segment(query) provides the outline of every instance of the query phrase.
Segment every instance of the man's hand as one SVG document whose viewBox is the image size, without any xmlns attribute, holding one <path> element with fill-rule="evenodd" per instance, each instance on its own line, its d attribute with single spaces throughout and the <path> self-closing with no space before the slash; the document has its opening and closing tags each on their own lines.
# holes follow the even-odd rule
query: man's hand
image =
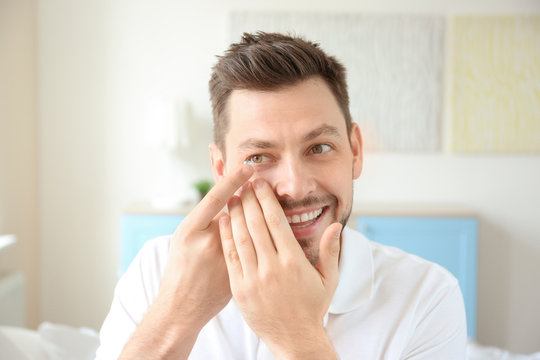
<svg viewBox="0 0 540 360">
<path fill-rule="evenodd" d="M 261 179 L 257 179 L 252 186 L 248 183 L 242 188 L 241 197 L 232 197 L 228 204 L 230 217 L 225 215 L 220 218 L 220 229 L 222 244 L 230 280 L 232 293 L 247 323 L 278 358 L 327 359 L 335 357 L 335 353 L 323 327 L 323 321 L 338 283 L 338 265 L 341 224 L 335 223 L 328 227 L 321 238 L 319 262 L 315 267 L 311 265 L 294 236 L 285 215 L 270 186 Z"/>
<path fill-rule="evenodd" d="M 174 357 L 178 359 L 187 358 L 201 328 L 227 304 L 231 297 L 229 281 L 220 241 L 218 220 L 220 216 L 225 215 L 221 211 L 236 190 L 250 178 L 254 169 L 248 165 L 242 165 L 239 169 L 216 184 L 211 190 L 177 228 L 171 239 L 168 257 L 158 295 L 131 339 L 124 349 L 121 358 L 142 358 L 149 359 Z"/>
<path fill-rule="evenodd" d="M 240 169 L 217 184 L 202 200 L 197 206 L 178 227 L 172 237 L 167 264 L 163 276 L 160 293 L 174 297 L 183 318 L 191 318 L 195 321 L 192 325 L 198 328 L 203 326 L 227 304 L 231 296 L 227 271 L 223 256 L 219 234 L 218 218 L 222 215 L 221 211 L 229 199 L 240 186 L 247 181 L 254 171 L 250 165 L 243 165 Z"/>
</svg>

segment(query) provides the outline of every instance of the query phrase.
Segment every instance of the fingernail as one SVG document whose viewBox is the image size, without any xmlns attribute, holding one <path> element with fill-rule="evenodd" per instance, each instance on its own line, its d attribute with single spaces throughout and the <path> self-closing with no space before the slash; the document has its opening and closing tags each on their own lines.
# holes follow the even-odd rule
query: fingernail
<svg viewBox="0 0 540 360">
<path fill-rule="evenodd" d="M 251 161 L 247 160 L 242 163 L 245 164 L 252 166 L 250 167 L 254 167 L 254 165 Z"/>
<path fill-rule="evenodd" d="M 341 223 L 338 229 L 337 229 L 335 234 L 335 238 L 338 239 L 340 238 L 343 226 Z"/>
<path fill-rule="evenodd" d="M 229 201 L 228 205 L 230 206 L 234 206 L 239 204 L 240 202 L 240 198 L 236 196 L 233 196 Z"/>
</svg>

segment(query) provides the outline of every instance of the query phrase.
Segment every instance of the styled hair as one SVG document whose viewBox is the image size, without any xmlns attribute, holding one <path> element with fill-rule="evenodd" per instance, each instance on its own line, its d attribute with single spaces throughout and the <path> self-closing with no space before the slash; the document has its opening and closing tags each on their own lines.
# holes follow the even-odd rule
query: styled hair
<svg viewBox="0 0 540 360">
<path fill-rule="evenodd" d="M 225 136 L 228 130 L 228 120 L 226 115 L 228 99 L 233 90 L 246 90 L 275 91 L 313 77 L 320 77 L 326 82 L 338 103 L 346 122 L 347 132 L 350 136 L 351 126 L 351 117 L 349 109 L 349 98 L 347 88 L 345 67 L 334 57 L 326 54 L 317 43 L 308 41 L 300 37 L 274 33 L 258 32 L 254 34 L 244 33 L 240 42 L 231 44 L 223 56 L 218 56 L 218 61 L 213 68 L 212 74 L 209 82 L 209 88 L 212 105 L 214 125 L 214 141 L 225 156 Z"/>
</svg>

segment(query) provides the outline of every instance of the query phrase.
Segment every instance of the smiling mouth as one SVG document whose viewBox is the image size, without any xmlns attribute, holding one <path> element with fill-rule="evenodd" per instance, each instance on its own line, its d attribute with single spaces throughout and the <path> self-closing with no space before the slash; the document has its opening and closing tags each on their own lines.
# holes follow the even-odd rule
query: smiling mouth
<svg viewBox="0 0 540 360">
<path fill-rule="evenodd" d="M 308 212 L 297 214 L 291 216 L 287 216 L 287 219 L 291 228 L 301 228 L 309 226 L 318 220 L 318 218 L 323 214 L 324 207 L 320 207 L 322 208 Z"/>
</svg>

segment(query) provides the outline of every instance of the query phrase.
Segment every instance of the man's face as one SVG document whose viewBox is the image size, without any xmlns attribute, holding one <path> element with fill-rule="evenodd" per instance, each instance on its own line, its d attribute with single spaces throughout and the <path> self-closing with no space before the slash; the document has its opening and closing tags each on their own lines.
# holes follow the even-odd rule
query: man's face
<svg viewBox="0 0 540 360">
<path fill-rule="evenodd" d="M 256 171 L 253 178 L 263 178 L 270 184 L 288 219 L 292 230 L 310 262 L 315 265 L 318 260 L 320 238 L 327 226 L 337 221 L 345 225 L 351 211 L 353 194 L 353 180 L 359 176 L 362 168 L 361 138 L 358 127 L 355 123 L 349 140 L 344 118 L 334 97 L 326 83 L 321 78 L 312 78 L 296 85 L 275 91 L 234 90 L 228 99 L 227 113 L 229 128 L 225 138 L 226 163 L 215 145 L 211 145 L 212 165 L 217 180 L 248 160 L 253 163 Z"/>
</svg>

